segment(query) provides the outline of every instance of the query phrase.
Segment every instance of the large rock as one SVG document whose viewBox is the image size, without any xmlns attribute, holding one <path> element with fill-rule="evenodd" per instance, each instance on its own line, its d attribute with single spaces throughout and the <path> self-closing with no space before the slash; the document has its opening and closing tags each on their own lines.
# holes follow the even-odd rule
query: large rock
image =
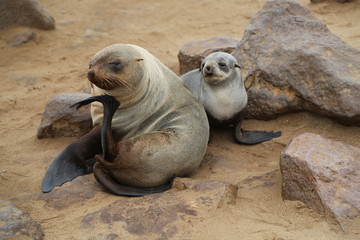
<svg viewBox="0 0 360 240">
<path fill-rule="evenodd" d="M 245 77 L 245 84 L 248 89 L 249 101 L 247 118 L 270 119 L 275 118 L 284 113 L 304 110 L 337 119 L 345 124 L 360 125 L 360 51 L 349 46 L 336 36 L 319 20 L 308 10 L 297 3 L 289 0 L 269 0 L 264 6 L 252 19 L 250 24 L 246 29 L 242 41 L 237 47 L 233 54 L 238 59 Z"/>
<path fill-rule="evenodd" d="M 0 200 L 0 239 L 5 240 L 40 240 L 44 239 L 44 234 L 39 224 L 34 221 L 28 214 L 19 209 L 13 204 L 9 202 Z"/>
<path fill-rule="evenodd" d="M 84 106 L 78 109 L 71 107 L 74 104 L 87 98 L 91 96 L 91 95 L 84 93 L 64 93 L 66 94 L 61 94 L 54 97 L 48 101 L 43 114 L 42 118 L 41 123 L 38 129 L 37 135 L 39 139 L 44 138 L 65 136 L 66 137 L 78 137 L 88 132 L 92 129 L 92 122 L 90 112 L 90 105 Z"/>
<path fill-rule="evenodd" d="M 190 42 L 185 43 L 178 53 L 178 56 L 180 68 L 180 73 L 181 75 L 187 72 L 200 67 L 201 63 L 206 56 L 214 52 L 218 52 L 218 51 L 230 53 L 233 52 L 239 41 L 233 39 L 225 36 L 217 36 L 206 40 L 202 40 Z"/>
<path fill-rule="evenodd" d="M 0 30 L 10 26 L 15 25 L 21 25 L 36 28 L 47 30 L 51 30 L 55 28 L 55 21 L 53 17 L 46 11 L 38 0 L 1 0 L 0 7 Z"/>
<path fill-rule="evenodd" d="M 324 214 L 331 223 L 338 223 L 344 231 L 349 233 L 360 234 L 360 175 L 359 171 L 360 167 L 360 147 L 326 138 L 319 135 L 309 133 L 305 133 L 293 139 L 281 155 L 280 164 L 282 176 L 282 195 L 284 199 L 295 200 L 301 201 L 317 212 Z"/>
</svg>

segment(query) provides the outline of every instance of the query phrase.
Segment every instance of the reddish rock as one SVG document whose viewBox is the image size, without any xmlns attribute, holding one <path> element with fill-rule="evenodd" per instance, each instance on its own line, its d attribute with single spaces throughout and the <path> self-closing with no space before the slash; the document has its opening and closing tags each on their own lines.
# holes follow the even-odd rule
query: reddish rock
<svg viewBox="0 0 360 240">
<path fill-rule="evenodd" d="M 282 195 L 284 199 L 301 201 L 314 210 L 319 213 L 324 214 L 329 222 L 339 224 L 342 230 L 349 233 L 360 234 L 360 166 L 360 147 L 326 138 L 319 135 L 309 133 L 305 133 L 293 139 L 281 155 L 280 162 L 282 177 Z"/>
<path fill-rule="evenodd" d="M 65 136 L 66 137 L 78 137 L 85 134 L 92 129 L 92 122 L 90 112 L 90 105 L 85 106 L 78 109 L 71 107 L 74 104 L 87 98 L 91 96 L 91 95 L 84 93 L 67 93 L 65 94 L 61 94 L 54 97 L 48 101 L 43 114 L 42 118 L 41 123 L 38 129 L 37 136 L 39 139 L 44 138 Z"/>
<path fill-rule="evenodd" d="M 220 51 L 230 53 L 234 50 L 236 46 L 239 41 L 233 39 L 225 36 L 217 36 L 206 40 L 194 41 L 185 43 L 178 53 L 178 56 L 180 68 L 180 76 L 187 72 L 200 67 L 200 65 L 204 58 L 211 53 Z"/>
</svg>

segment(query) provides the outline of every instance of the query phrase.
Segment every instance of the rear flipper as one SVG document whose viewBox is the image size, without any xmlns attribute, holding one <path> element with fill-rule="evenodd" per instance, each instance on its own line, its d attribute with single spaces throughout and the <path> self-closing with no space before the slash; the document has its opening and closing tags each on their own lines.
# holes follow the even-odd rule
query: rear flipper
<svg viewBox="0 0 360 240">
<path fill-rule="evenodd" d="M 94 166 L 94 175 L 97 181 L 106 189 L 110 192 L 116 195 L 137 197 L 155 193 L 161 193 L 172 187 L 172 180 L 168 183 L 160 186 L 154 187 L 136 187 L 123 185 L 119 183 L 109 174 L 108 170 L 105 169 L 103 165 L 113 162 L 114 158 L 116 158 L 118 154 L 118 150 L 117 145 L 112 135 L 111 123 L 113 115 L 118 108 L 120 104 L 116 99 L 117 98 L 107 95 L 103 95 L 101 96 L 97 96 L 91 97 L 77 104 L 78 107 L 88 104 L 95 101 L 98 101 L 102 103 L 104 107 L 104 112 L 103 123 L 101 131 L 101 139 L 103 152 L 102 156 L 97 155 L 96 158 L 97 161 Z"/>
<path fill-rule="evenodd" d="M 238 143 L 243 144 L 249 145 L 253 145 L 270 140 L 277 137 L 281 136 L 281 131 L 276 132 L 270 131 L 272 132 L 262 131 L 248 131 L 241 129 L 241 125 L 242 121 L 237 122 L 239 123 L 234 128 L 234 137 Z"/>
<path fill-rule="evenodd" d="M 94 167 L 94 175 L 97 181 L 107 190 L 112 193 L 116 195 L 122 196 L 137 197 L 143 196 L 156 193 L 161 193 L 171 188 L 173 182 L 173 178 L 166 184 L 154 187 L 136 187 L 124 185 L 119 184 L 107 171 L 99 162 L 97 162 Z M 97 156 L 97 158 L 102 158 L 101 156 Z"/>
<path fill-rule="evenodd" d="M 70 181 L 79 176 L 87 174 L 92 173 L 92 168 L 95 162 L 94 155 L 101 153 L 100 129 L 99 127 L 95 127 L 88 133 L 72 143 L 63 150 L 54 160 L 47 171 L 43 180 L 42 185 L 42 191 L 46 193 L 51 191 L 54 187 L 62 185 L 62 184 Z"/>
</svg>

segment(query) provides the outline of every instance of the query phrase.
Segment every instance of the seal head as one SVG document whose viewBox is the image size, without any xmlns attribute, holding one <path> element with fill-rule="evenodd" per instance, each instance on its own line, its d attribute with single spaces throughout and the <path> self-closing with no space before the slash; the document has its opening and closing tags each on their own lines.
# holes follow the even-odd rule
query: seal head
<svg viewBox="0 0 360 240">
<path fill-rule="evenodd" d="M 221 52 L 216 52 L 209 55 L 203 60 L 201 64 L 200 71 L 202 72 L 204 81 L 211 85 L 216 85 L 223 84 L 226 80 L 233 79 L 236 73 L 234 70 L 236 67 L 241 68 L 237 63 L 235 58 L 231 55 Z"/>
<path fill-rule="evenodd" d="M 114 46 L 109 46 L 98 52 L 90 62 L 89 65 L 88 77 L 89 81 L 98 87 L 105 90 L 112 90 L 118 88 L 133 90 L 138 86 L 142 79 L 144 74 L 143 67 L 141 63 L 143 60 L 142 56 L 139 53 L 129 46 L 125 48 L 122 52 L 114 51 Z"/>
</svg>

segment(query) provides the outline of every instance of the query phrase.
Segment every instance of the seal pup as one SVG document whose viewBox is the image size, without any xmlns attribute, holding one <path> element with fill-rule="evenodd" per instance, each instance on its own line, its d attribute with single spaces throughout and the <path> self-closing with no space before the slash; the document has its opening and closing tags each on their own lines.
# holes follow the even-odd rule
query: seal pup
<svg viewBox="0 0 360 240">
<path fill-rule="evenodd" d="M 177 176 L 187 176 L 197 169 L 203 159 L 207 146 L 209 135 L 209 126 L 205 110 L 200 102 L 196 98 L 182 83 L 178 77 L 155 57 L 147 51 L 139 46 L 124 44 L 114 44 L 99 51 L 90 62 L 90 68 L 88 72 L 88 78 L 91 83 L 91 89 L 93 97 L 77 104 L 78 107 L 91 103 L 91 112 L 94 128 L 88 133 L 72 143 L 62 151 L 49 168 L 43 180 L 42 187 L 42 192 L 49 192 L 54 188 L 78 176 L 93 172 L 97 181 L 109 191 L 117 195 L 132 196 L 140 196 L 165 190 L 171 186 L 171 180 Z"/>
<path fill-rule="evenodd" d="M 246 111 L 248 97 L 241 74 L 240 67 L 237 63 L 236 59 L 230 54 L 222 52 L 215 52 L 206 57 L 201 64 L 200 69 L 196 69 L 182 75 L 181 79 L 186 86 L 191 90 L 202 103 L 208 116 L 210 126 L 214 127 L 230 125 L 234 125 L 234 138 L 238 143 L 251 145 L 260 143 L 280 136 L 282 132 L 248 131 L 241 129 L 242 120 Z"/>
</svg>

